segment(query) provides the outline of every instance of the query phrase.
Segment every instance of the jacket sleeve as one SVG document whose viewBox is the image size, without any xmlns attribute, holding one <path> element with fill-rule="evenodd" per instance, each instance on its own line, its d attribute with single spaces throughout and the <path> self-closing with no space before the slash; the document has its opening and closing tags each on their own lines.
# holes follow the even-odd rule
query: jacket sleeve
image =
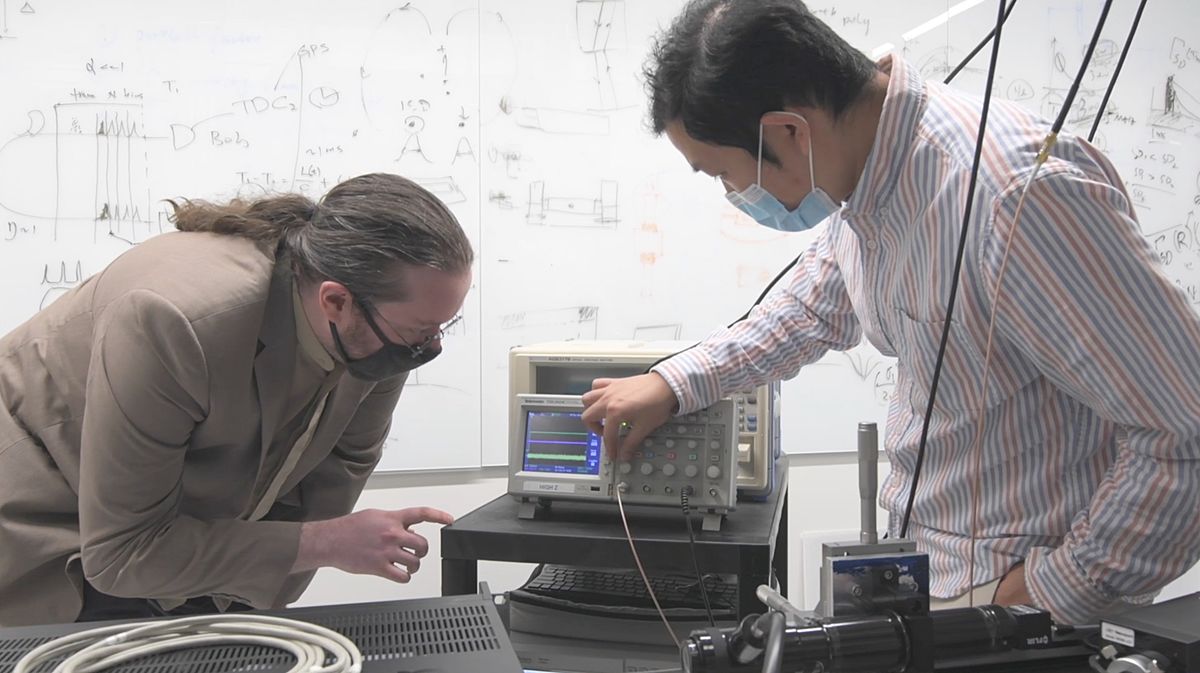
<svg viewBox="0 0 1200 673">
<path fill-rule="evenodd" d="M 263 608 L 271 604 L 296 559 L 300 523 L 279 521 L 203 520 L 180 514 L 183 471 L 190 438 L 195 425 L 207 416 L 211 392 L 206 358 L 188 319 L 171 303 L 151 291 L 139 290 L 120 297 L 105 307 L 95 327 L 82 430 L 79 494 L 81 553 L 85 578 L 100 591 L 118 596 L 148 598 L 182 598 L 205 595 L 222 596 Z"/>
<path fill-rule="evenodd" d="M 395 408 L 407 377 L 406 373 L 380 383 L 364 398 L 331 453 L 300 481 L 287 498 L 294 505 L 280 510 L 279 515 L 299 521 L 317 521 L 343 516 L 352 512 L 368 478 L 380 460 Z M 314 576 L 314 570 L 289 576 L 274 604 L 281 607 L 298 599 Z M 276 515 L 274 510 L 267 518 Z"/>
</svg>

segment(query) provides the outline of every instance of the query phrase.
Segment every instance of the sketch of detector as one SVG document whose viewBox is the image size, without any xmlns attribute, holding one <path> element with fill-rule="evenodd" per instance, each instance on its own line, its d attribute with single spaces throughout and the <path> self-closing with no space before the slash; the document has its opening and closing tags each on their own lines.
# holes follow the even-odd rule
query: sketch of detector
<svg viewBox="0 0 1200 673">
<path fill-rule="evenodd" d="M 529 186 L 529 197 L 526 220 L 530 224 L 548 224 L 552 226 L 577 226 L 610 228 L 619 222 L 619 183 L 613 180 L 600 180 L 598 193 L 591 195 L 556 195 L 548 193 L 544 181 L 532 181 Z"/>
<path fill-rule="evenodd" d="M 509 356 L 509 391 L 510 466 L 518 462 L 515 458 L 523 447 L 524 437 L 518 433 L 523 419 L 520 402 L 522 395 L 581 395 L 590 390 L 594 379 L 627 377 L 642 374 L 656 361 L 692 344 L 680 341 L 609 340 L 605 341 L 566 341 L 535 344 L 513 348 Z M 730 395 L 736 430 L 736 478 L 737 498 L 744 500 L 765 500 L 773 491 L 780 476 L 778 467 L 782 456 L 780 425 L 780 384 L 776 382 L 749 391 Z"/>
</svg>

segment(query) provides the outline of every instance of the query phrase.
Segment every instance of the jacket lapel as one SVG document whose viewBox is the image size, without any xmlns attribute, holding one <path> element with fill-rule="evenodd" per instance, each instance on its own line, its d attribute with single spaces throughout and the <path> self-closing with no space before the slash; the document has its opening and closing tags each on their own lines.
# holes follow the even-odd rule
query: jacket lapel
<svg viewBox="0 0 1200 673">
<path fill-rule="evenodd" d="M 259 351 L 254 362 L 254 375 L 261 421 L 260 474 L 286 406 L 293 379 L 297 345 L 292 299 L 292 274 L 286 258 L 277 258 L 259 337 Z"/>
</svg>

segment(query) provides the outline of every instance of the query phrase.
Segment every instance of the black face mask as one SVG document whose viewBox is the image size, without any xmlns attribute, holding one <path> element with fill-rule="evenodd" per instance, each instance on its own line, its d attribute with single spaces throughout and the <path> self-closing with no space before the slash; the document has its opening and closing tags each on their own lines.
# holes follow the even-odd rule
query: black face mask
<svg viewBox="0 0 1200 673">
<path fill-rule="evenodd" d="M 336 326 L 332 321 L 329 323 L 332 337 L 339 355 L 346 364 L 347 372 L 355 378 L 366 381 L 377 382 L 414 369 L 430 361 L 439 355 L 442 350 L 440 345 L 431 343 L 422 347 L 413 347 L 406 344 L 398 344 L 391 341 L 384 335 L 372 316 L 370 308 L 359 302 L 368 325 L 383 346 L 373 354 L 357 359 L 350 358 L 341 339 Z"/>
</svg>

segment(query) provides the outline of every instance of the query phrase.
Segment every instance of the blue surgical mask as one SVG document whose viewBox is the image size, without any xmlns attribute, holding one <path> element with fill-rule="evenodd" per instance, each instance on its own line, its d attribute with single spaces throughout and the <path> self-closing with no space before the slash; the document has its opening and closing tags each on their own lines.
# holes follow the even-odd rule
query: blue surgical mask
<svg viewBox="0 0 1200 673">
<path fill-rule="evenodd" d="M 808 160 L 810 171 L 810 182 L 814 187 L 801 201 L 795 210 L 790 211 L 775 197 L 762 187 L 762 170 L 763 124 L 759 125 L 757 182 L 740 191 L 729 191 L 725 197 L 736 207 L 762 225 L 784 232 L 798 232 L 811 229 L 841 208 L 830 196 L 815 184 L 811 131 L 808 135 L 809 147 Z M 793 115 L 807 124 L 807 120 L 795 113 L 785 112 Z"/>
</svg>

